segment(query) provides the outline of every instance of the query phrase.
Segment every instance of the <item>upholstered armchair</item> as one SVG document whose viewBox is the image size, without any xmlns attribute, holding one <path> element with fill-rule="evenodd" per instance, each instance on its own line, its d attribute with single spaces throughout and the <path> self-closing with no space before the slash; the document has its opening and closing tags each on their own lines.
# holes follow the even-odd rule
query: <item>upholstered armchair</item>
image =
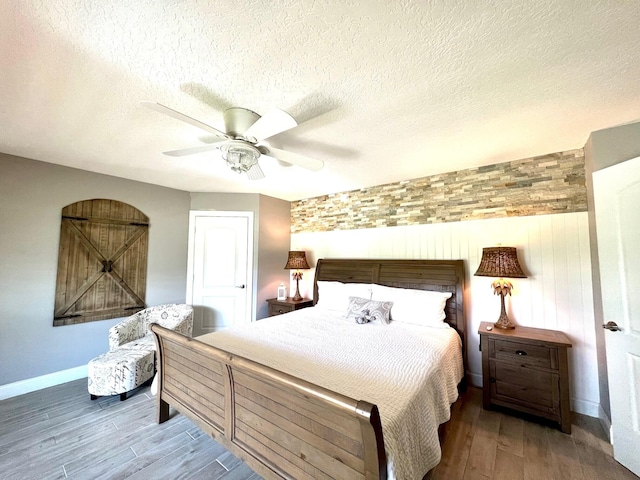
<svg viewBox="0 0 640 480">
<path fill-rule="evenodd" d="M 88 390 L 92 399 L 102 396 L 119 394 L 122 401 L 126 398 L 128 392 L 140 386 L 152 378 L 155 372 L 155 351 L 156 347 L 153 335 L 149 328 L 152 323 L 156 323 L 164 327 L 191 337 L 193 325 L 193 309 L 190 305 L 178 304 L 170 304 L 147 308 L 121 321 L 109 329 L 109 351 L 89 361 L 88 366 Z"/>
<path fill-rule="evenodd" d="M 149 344 L 155 347 L 153 336 L 149 327 L 151 323 L 156 323 L 164 327 L 190 337 L 192 333 L 193 323 L 193 307 L 183 304 L 167 304 L 144 309 L 114 325 L 109 331 L 109 351 L 125 346 L 131 348 Z"/>
</svg>

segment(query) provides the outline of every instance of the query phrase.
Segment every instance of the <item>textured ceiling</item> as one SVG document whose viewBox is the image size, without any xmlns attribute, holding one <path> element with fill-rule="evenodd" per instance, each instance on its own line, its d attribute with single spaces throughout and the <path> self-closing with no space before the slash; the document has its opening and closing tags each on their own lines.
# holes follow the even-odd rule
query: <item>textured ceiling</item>
<svg viewBox="0 0 640 480">
<path fill-rule="evenodd" d="M 582 147 L 592 131 L 640 119 L 640 8 L 636 0 L 530 0 L 314 1 L 310 0 L 260 1 L 71 0 L 39 1 L 3 0 L 0 4 L 0 152 L 195 192 L 255 192 L 291 200 Z M 213 139 L 205 132 L 140 106 L 140 101 L 156 101 L 224 130 L 222 111 L 235 105 L 263 114 L 276 107 L 291 113 L 301 125 L 271 139 L 271 145 L 325 161 L 325 167 L 317 173 L 267 160 L 260 162 L 267 178 L 253 181 L 232 172 L 212 152 L 172 159 L 161 151 L 197 146 Z"/>
</svg>

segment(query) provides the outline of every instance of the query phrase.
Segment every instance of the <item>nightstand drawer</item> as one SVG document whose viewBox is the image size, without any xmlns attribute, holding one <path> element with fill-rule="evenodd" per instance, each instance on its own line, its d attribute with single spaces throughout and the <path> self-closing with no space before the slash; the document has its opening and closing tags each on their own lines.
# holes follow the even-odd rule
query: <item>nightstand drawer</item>
<svg viewBox="0 0 640 480">
<path fill-rule="evenodd" d="M 489 341 L 494 343 L 490 350 L 494 352 L 494 358 L 498 360 L 503 360 L 517 364 L 535 366 L 545 368 L 557 368 L 557 356 L 555 348 L 522 343 L 498 339 L 493 339 Z"/>
<path fill-rule="evenodd" d="M 280 303 L 270 303 L 269 306 L 269 316 L 273 316 L 294 311 L 293 305 L 289 305 Z"/>
<path fill-rule="evenodd" d="M 490 374 L 491 396 L 494 400 L 503 403 L 515 404 L 552 415 L 559 415 L 559 389 L 558 374 L 549 371 L 537 370 L 524 366 L 515 366 L 496 361 L 492 361 L 490 365 Z"/>
<path fill-rule="evenodd" d="M 268 313 L 269 317 L 283 314 L 305 308 L 313 306 L 313 300 L 309 299 L 294 300 L 293 298 L 289 297 L 284 300 L 278 300 L 275 298 L 267 299 L 268 305 Z"/>
</svg>

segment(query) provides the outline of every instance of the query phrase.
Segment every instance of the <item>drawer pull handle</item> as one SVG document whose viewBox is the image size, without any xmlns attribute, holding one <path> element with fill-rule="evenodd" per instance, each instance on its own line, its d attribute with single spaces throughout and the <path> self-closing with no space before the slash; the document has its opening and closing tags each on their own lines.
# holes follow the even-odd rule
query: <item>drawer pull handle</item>
<svg viewBox="0 0 640 480">
<path fill-rule="evenodd" d="M 497 380 L 493 377 L 490 377 L 490 383 L 495 383 L 496 381 Z"/>
<path fill-rule="evenodd" d="M 516 352 L 515 353 L 520 356 L 525 356 L 527 355 L 526 351 L 520 350 L 516 350 Z"/>
</svg>

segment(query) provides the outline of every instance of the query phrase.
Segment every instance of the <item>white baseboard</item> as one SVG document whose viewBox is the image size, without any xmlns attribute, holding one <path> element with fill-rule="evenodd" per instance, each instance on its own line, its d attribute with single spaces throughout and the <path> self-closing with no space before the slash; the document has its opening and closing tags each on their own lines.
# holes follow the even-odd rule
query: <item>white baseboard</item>
<svg viewBox="0 0 640 480">
<path fill-rule="evenodd" d="M 0 386 L 0 400 L 2 400 L 64 383 L 82 378 L 87 376 L 87 365 L 81 366 L 28 379 Z"/>
<path fill-rule="evenodd" d="M 483 387 L 482 376 L 481 374 L 471 373 L 473 372 L 467 372 L 467 379 L 469 382 L 471 386 L 482 388 Z"/>
<path fill-rule="evenodd" d="M 601 407 L 599 403 L 586 400 L 571 398 L 571 410 L 577 413 L 592 417 L 599 418 L 599 411 Z"/>
<path fill-rule="evenodd" d="M 605 412 L 599 404 L 599 413 L 598 417 L 603 428 L 608 437 L 609 442 L 613 445 L 612 426 L 611 421 Z"/>
</svg>

